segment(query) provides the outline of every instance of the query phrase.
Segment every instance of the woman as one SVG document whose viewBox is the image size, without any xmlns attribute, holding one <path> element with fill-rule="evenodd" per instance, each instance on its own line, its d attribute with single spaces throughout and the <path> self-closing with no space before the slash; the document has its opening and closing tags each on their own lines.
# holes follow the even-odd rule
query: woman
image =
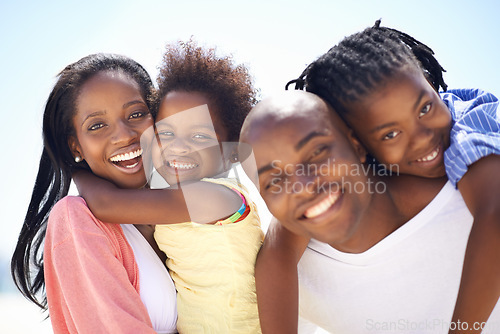
<svg viewBox="0 0 500 334">
<path fill-rule="evenodd" d="M 146 183 L 141 157 L 140 138 L 143 131 L 152 124 L 150 109 L 153 92 L 151 79 L 143 67 L 131 59 L 116 55 L 96 54 L 85 57 L 66 67 L 60 74 L 46 104 L 43 123 L 44 145 L 38 173 L 29 207 L 12 260 L 11 269 L 16 285 L 25 296 L 44 310 L 48 308 L 55 333 L 79 332 L 92 333 L 171 333 L 176 332 L 176 303 L 175 288 L 160 258 L 161 254 L 153 240 L 153 228 L 146 225 L 137 228 L 103 223 L 94 217 L 81 197 L 66 196 L 75 170 L 88 170 L 122 188 L 142 188 Z M 34 264 L 34 278 L 29 267 Z"/>
</svg>

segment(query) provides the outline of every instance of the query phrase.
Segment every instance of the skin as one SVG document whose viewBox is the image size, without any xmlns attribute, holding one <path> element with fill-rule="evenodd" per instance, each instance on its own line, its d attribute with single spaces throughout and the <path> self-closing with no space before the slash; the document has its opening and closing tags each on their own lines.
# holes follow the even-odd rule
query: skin
<svg viewBox="0 0 500 334">
<path fill-rule="evenodd" d="M 121 72 L 101 72 L 89 79 L 82 87 L 76 103 L 76 114 L 73 119 L 73 123 L 76 134 L 69 139 L 69 144 L 74 156 L 78 156 L 85 160 L 95 174 L 112 182 L 122 188 L 139 188 L 145 185 L 146 181 L 140 154 L 137 158 L 118 163 L 114 163 L 111 159 L 122 155 L 140 151 L 140 137 L 144 130 L 152 125 L 152 118 L 148 108 L 141 94 L 137 83 Z"/>
<path fill-rule="evenodd" d="M 368 249 L 399 227 L 425 207 L 446 181 L 442 179 L 419 179 L 406 177 L 378 179 L 359 174 L 355 166 L 360 167 L 366 153 L 357 140 L 334 112 L 319 98 L 309 93 L 294 91 L 259 103 L 252 111 L 243 125 L 241 140 L 253 147 L 257 168 L 245 170 L 252 175 L 258 174 L 260 192 L 269 209 L 279 222 L 275 221 L 271 225 L 257 260 L 256 269 L 256 282 L 261 326 L 264 333 L 297 333 L 298 303 L 298 280 L 296 266 L 311 236 L 344 252 L 359 253 Z M 316 186 L 323 184 L 341 184 L 342 177 L 345 184 L 367 184 L 380 181 L 387 182 L 387 192 L 350 191 L 345 186 L 343 192 L 333 201 L 318 205 L 339 188 L 327 189 Z M 323 166 L 318 173 L 304 175 L 299 166 Z M 283 191 L 286 180 L 296 185 L 295 191 Z M 345 170 L 336 166 L 346 166 Z"/>
<path fill-rule="evenodd" d="M 76 135 L 69 138 L 69 144 L 74 156 L 78 156 L 85 160 L 94 174 L 111 182 L 119 188 L 142 188 L 146 183 L 146 178 L 144 172 L 141 155 L 118 163 L 111 160 L 119 156 L 125 159 L 124 154 L 136 156 L 135 152 L 140 152 L 140 137 L 145 130 L 152 125 L 152 118 L 148 108 L 140 92 L 139 85 L 127 75 L 121 72 L 113 71 L 99 72 L 89 79 L 82 87 L 76 103 L 76 113 L 73 119 L 73 123 Z M 164 258 L 153 239 L 154 227 L 149 225 L 136 226 L 153 248 L 160 258 Z"/>
<path fill-rule="evenodd" d="M 158 123 L 158 142 L 153 131 L 146 131 L 141 141 L 147 160 L 151 158 L 146 154 L 153 154 L 152 158 L 161 174 L 175 185 L 178 181 L 182 181 L 181 188 L 120 190 L 111 183 L 88 174 L 80 175 L 77 185 L 80 195 L 84 197 L 93 213 L 101 220 L 114 223 L 144 225 L 153 231 L 156 224 L 170 224 L 191 221 L 202 223 L 212 223 L 230 216 L 240 208 L 242 201 L 238 194 L 224 186 L 207 182 L 198 182 L 201 178 L 217 176 L 231 166 L 227 159 L 221 159 L 219 140 L 226 140 L 226 129 L 219 129 L 217 124 L 212 126 L 212 119 L 217 123 L 216 109 L 212 107 L 212 103 L 205 95 L 198 92 L 171 92 L 161 102 L 158 118 L 165 120 Z M 179 173 L 179 178 L 175 173 L 175 169 L 166 166 L 173 152 L 178 161 L 195 163 L 202 168 L 195 168 L 196 173 Z M 211 138 L 197 138 L 201 131 Z M 206 105 L 211 107 L 212 113 L 207 115 Z M 194 143 L 199 144 L 198 139 L 201 139 L 201 145 L 191 145 Z M 168 149 L 173 142 L 173 150 Z"/>
<path fill-rule="evenodd" d="M 463 177 L 458 183 L 458 187 L 471 213 L 475 217 L 468 243 L 464 261 L 464 267 L 457 302 L 452 321 L 457 324 L 459 320 L 470 324 L 468 331 L 457 329 L 449 333 L 480 333 L 480 330 L 474 330 L 472 324 L 476 322 L 486 322 L 500 296 L 500 263 L 498 255 L 500 251 L 500 205 L 499 200 L 500 178 L 496 177 L 500 168 L 500 155 L 490 155 L 471 165 Z"/>
<path fill-rule="evenodd" d="M 420 70 L 411 68 L 402 71 L 387 80 L 381 87 L 358 102 L 347 105 L 348 112 L 344 114 L 347 121 L 365 147 L 380 163 L 384 164 L 395 173 L 407 174 L 426 177 L 439 177 L 445 175 L 444 162 L 444 152 L 449 145 L 449 135 L 451 127 L 451 114 L 439 95 L 425 78 Z"/>
<path fill-rule="evenodd" d="M 411 68 L 401 72 L 390 78 L 381 88 L 370 94 L 361 101 L 347 105 L 348 112 L 344 116 L 363 144 L 372 155 L 396 174 L 407 174 L 425 177 L 439 177 L 445 175 L 444 152 L 450 143 L 451 114 L 439 95 L 425 78 L 420 70 Z M 474 222 L 465 257 L 462 280 L 453 321 L 483 322 L 487 320 L 500 295 L 500 268 L 497 258 L 500 253 L 500 199 L 498 177 L 492 177 L 500 167 L 500 157 L 493 155 L 479 160 L 470 167 L 458 184 L 458 188 L 474 218 Z M 481 333 L 470 329 L 468 333 Z"/>
<path fill-rule="evenodd" d="M 162 99 L 157 118 L 156 126 L 157 138 L 161 145 L 154 145 L 152 154 L 155 167 L 169 184 L 211 177 L 224 173 L 229 167 L 227 163 L 228 159 L 222 156 L 218 138 L 227 139 L 227 131 L 219 126 L 220 123 L 217 118 L 217 109 L 205 94 L 198 92 L 179 92 L 175 91 L 169 93 Z M 208 112 L 211 108 L 212 113 Z"/>
</svg>

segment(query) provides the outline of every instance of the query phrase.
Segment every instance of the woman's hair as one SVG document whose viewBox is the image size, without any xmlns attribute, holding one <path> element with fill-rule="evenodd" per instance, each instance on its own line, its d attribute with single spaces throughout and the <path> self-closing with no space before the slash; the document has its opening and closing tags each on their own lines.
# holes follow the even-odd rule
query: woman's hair
<svg viewBox="0 0 500 334">
<path fill-rule="evenodd" d="M 196 45 L 192 39 L 187 42 L 179 42 L 167 45 L 165 54 L 160 68 L 160 72 L 157 82 L 159 87 L 158 102 L 171 91 L 183 91 L 187 92 L 194 91 L 206 94 L 209 99 L 216 105 L 219 112 L 218 118 L 228 135 L 227 141 L 238 141 L 240 132 L 244 119 L 256 102 L 256 91 L 253 86 L 252 79 L 244 65 L 235 65 L 231 56 L 217 57 L 215 48 L 205 49 Z"/>
<path fill-rule="evenodd" d="M 295 83 L 295 89 L 305 89 L 310 92 L 317 94 L 331 104 L 333 108 L 341 113 L 347 113 L 346 104 L 359 101 L 364 97 L 374 91 L 385 80 L 405 69 L 415 68 L 421 70 L 437 92 L 441 86 L 444 91 L 448 88 L 443 79 L 444 70 L 435 58 L 434 53 L 429 47 L 405 33 L 385 27 L 380 27 L 380 19 L 373 26 L 361 32 L 348 36 L 308 66 L 298 78 L 287 83 L 286 88 L 291 84 Z"/>
<path fill-rule="evenodd" d="M 76 112 L 76 103 L 82 86 L 92 77 L 101 71 L 119 71 L 127 75 L 139 85 L 142 96 L 150 106 L 153 94 L 153 84 L 146 70 L 139 64 L 124 56 L 108 54 L 94 54 L 83 58 L 76 62 L 69 65 L 59 73 L 57 81 L 46 103 L 43 119 L 43 149 L 40 161 L 38 173 L 28 209 L 11 262 L 11 273 L 16 285 L 23 295 L 46 311 L 47 303 L 45 289 L 43 255 L 43 243 L 46 231 L 46 225 L 51 209 L 58 200 L 67 195 L 71 180 L 72 171 L 81 168 L 90 170 L 86 162 L 75 163 L 68 142 L 69 136 L 75 135 L 75 130 L 73 126 L 73 118 Z"/>
</svg>

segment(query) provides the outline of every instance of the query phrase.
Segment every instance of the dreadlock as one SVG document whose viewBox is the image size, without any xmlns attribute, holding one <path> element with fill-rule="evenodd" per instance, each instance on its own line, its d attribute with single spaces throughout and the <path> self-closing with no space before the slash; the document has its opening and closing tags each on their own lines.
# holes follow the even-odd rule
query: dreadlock
<svg viewBox="0 0 500 334">
<path fill-rule="evenodd" d="M 439 92 L 439 86 L 446 92 L 447 86 L 442 78 L 444 70 L 435 58 L 432 49 L 407 34 L 397 30 L 385 27 L 380 27 L 381 20 L 377 20 L 374 26 L 347 37 L 307 67 L 298 78 L 287 83 L 286 88 L 290 85 L 295 83 L 295 89 L 305 89 L 310 92 L 317 94 L 331 104 L 333 108 L 343 113 L 347 111 L 345 107 L 346 103 L 358 101 L 379 86 L 382 81 L 395 74 L 405 67 L 412 66 L 422 70 L 425 76 L 435 90 Z"/>
</svg>

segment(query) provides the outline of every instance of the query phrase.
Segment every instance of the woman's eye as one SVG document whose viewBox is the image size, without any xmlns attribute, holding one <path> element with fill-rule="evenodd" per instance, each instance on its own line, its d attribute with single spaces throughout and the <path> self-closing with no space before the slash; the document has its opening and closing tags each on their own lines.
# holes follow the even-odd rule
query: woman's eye
<svg viewBox="0 0 500 334">
<path fill-rule="evenodd" d="M 398 131 L 392 131 L 388 133 L 383 137 L 383 140 L 389 140 L 394 138 L 398 136 L 401 133 Z"/>
<path fill-rule="evenodd" d="M 92 124 L 94 125 L 89 126 L 88 130 L 90 131 L 94 131 L 99 129 L 105 126 L 104 125 L 103 123 L 95 123 L 97 124 Z"/>
<path fill-rule="evenodd" d="M 140 118 L 145 116 L 147 113 L 148 112 L 140 111 L 135 111 L 137 112 L 133 112 L 129 117 L 129 118 L 134 119 Z"/>
<path fill-rule="evenodd" d="M 420 118 L 427 114 L 431 109 L 431 104 L 426 104 L 428 105 L 425 105 L 419 113 L 419 118 Z"/>
</svg>

